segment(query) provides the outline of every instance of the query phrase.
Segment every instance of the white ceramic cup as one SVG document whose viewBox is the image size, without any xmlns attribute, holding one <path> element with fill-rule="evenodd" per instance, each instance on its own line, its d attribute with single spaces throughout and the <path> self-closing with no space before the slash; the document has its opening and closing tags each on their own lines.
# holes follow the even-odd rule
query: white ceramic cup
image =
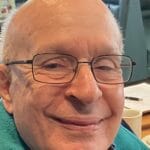
<svg viewBox="0 0 150 150">
<path fill-rule="evenodd" d="M 140 110 L 130 109 L 124 109 L 123 116 L 123 118 L 126 122 L 131 128 L 136 135 L 140 138 L 141 138 L 142 123 L 142 112 Z"/>
</svg>

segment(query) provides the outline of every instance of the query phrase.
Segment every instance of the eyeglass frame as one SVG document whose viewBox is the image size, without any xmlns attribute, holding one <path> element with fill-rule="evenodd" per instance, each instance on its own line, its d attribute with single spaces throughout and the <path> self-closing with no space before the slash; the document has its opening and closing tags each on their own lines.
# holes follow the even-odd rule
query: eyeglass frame
<svg viewBox="0 0 150 150">
<path fill-rule="evenodd" d="M 32 66 L 32 71 L 33 79 L 38 82 L 42 83 L 51 84 L 66 84 L 72 82 L 77 72 L 78 66 L 81 63 L 85 63 L 90 64 L 90 67 L 95 80 L 97 81 L 95 82 L 106 84 L 122 84 L 126 83 L 131 79 L 133 72 L 133 66 L 137 65 L 136 64 L 136 62 L 132 60 L 133 59 L 129 56 L 125 55 L 112 54 L 106 55 L 100 55 L 96 57 L 93 57 L 91 61 L 77 61 L 79 60 L 75 57 L 69 54 L 59 53 L 37 53 L 39 54 L 35 54 L 32 58 L 33 59 L 25 60 L 20 60 L 12 61 L 4 64 L 8 66 L 10 65 L 19 64 L 31 64 Z M 39 55 L 43 55 L 44 54 L 56 54 L 60 55 L 69 56 L 75 59 L 73 60 L 76 60 L 76 63 L 75 72 L 71 80 L 67 82 L 59 83 L 55 83 L 43 82 L 36 79 L 34 73 L 34 67 L 33 69 L 34 64 L 33 64 L 35 57 Z M 95 73 L 94 73 L 92 64 L 95 59 L 100 57 L 104 57 L 107 56 L 117 56 L 129 58 L 131 62 L 131 73 L 129 79 L 127 81 L 115 83 L 110 83 L 102 82 L 98 81 L 96 75 L 95 77 Z"/>
</svg>

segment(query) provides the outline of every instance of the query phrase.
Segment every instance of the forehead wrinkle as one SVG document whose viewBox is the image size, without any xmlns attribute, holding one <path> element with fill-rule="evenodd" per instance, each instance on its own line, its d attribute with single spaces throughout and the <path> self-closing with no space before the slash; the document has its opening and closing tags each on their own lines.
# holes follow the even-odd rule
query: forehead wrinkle
<svg viewBox="0 0 150 150">
<path fill-rule="evenodd" d="M 114 34 L 114 37 L 118 37 L 118 42 L 120 37 L 118 36 L 119 34 L 117 26 L 111 14 L 102 3 L 102 2 L 97 3 L 97 1 L 95 0 L 96 3 L 93 3 L 93 0 L 84 1 L 80 1 L 81 5 L 79 5 L 75 2 L 72 0 L 55 0 L 51 1 L 45 0 L 30 0 L 30 4 L 23 6 L 14 17 L 12 21 L 8 30 L 9 36 L 11 40 L 11 37 L 18 36 L 19 38 L 15 38 L 13 42 L 15 43 L 19 43 L 16 39 L 20 41 L 22 43 L 26 43 L 29 50 L 30 49 L 31 49 L 34 38 L 34 36 L 32 35 L 39 36 L 38 33 L 40 30 L 48 28 L 48 32 L 53 32 L 53 33 L 58 30 L 64 29 L 64 27 L 72 28 L 76 27 L 82 28 L 86 27 L 86 29 L 94 26 L 96 29 L 100 30 L 104 30 L 110 32 L 109 34 Z M 111 30 L 109 29 L 113 26 L 114 29 Z M 39 7 L 40 9 L 42 11 L 39 11 Z"/>
</svg>

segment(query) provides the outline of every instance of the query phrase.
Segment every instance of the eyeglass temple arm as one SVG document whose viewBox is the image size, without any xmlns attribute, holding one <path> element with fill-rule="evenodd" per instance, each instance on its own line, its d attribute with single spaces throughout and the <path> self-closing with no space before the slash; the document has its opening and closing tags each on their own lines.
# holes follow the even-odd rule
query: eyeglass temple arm
<svg viewBox="0 0 150 150">
<path fill-rule="evenodd" d="M 32 64 L 33 60 L 21 60 L 17 61 L 14 61 L 6 63 L 5 65 L 9 65 L 18 64 Z"/>
</svg>

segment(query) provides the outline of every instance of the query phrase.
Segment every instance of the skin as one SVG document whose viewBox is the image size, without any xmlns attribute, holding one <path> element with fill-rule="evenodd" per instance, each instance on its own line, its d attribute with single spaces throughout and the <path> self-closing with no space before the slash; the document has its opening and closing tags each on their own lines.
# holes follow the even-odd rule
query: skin
<svg viewBox="0 0 150 150">
<path fill-rule="evenodd" d="M 0 94 L 3 99 L 4 106 L 9 113 L 13 115 L 18 130 L 25 143 L 29 146 L 31 150 L 102 150 L 107 150 L 112 143 L 117 132 L 120 124 L 124 101 L 123 88 L 122 84 L 113 85 L 105 84 L 101 84 L 96 82 L 88 64 L 80 64 L 76 75 L 73 81 L 68 84 L 54 85 L 38 82 L 33 79 L 31 65 L 12 65 L 7 67 L 4 65 L 0 65 Z M 31 59 L 36 53 L 50 52 L 63 53 L 72 55 L 78 58 L 79 61 L 91 61 L 93 57 L 106 54 L 121 54 L 122 42 L 121 36 L 117 24 L 109 11 L 101 1 L 91 0 L 84 0 L 76 2 L 73 0 L 55 0 L 51 1 L 45 0 L 31 0 L 18 11 L 12 19 L 8 27 L 6 38 L 4 45 L 5 52 L 4 61 L 9 60 L 22 60 Z M 61 119 L 62 123 L 53 119 L 54 116 Z M 66 119 L 70 124 L 65 123 Z M 9 51 L 11 51 L 12 55 L 9 55 Z"/>
</svg>

